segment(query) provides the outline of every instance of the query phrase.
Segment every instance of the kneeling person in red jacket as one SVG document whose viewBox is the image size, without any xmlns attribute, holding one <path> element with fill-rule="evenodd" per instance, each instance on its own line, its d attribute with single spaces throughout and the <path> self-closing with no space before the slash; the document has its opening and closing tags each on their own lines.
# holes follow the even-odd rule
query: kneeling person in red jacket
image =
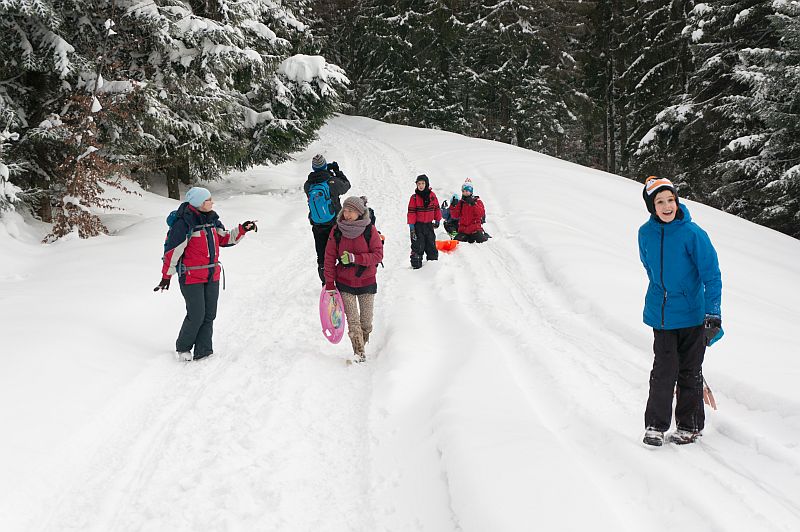
<svg viewBox="0 0 800 532">
<path fill-rule="evenodd" d="M 456 240 L 472 243 L 480 243 L 484 242 L 488 239 L 488 235 L 483 231 L 482 224 L 485 218 L 485 207 L 479 196 L 473 195 L 473 186 L 469 178 L 462 186 L 462 196 L 460 201 L 450 207 L 450 217 L 458 219 L 458 232 L 454 238 Z"/>
<path fill-rule="evenodd" d="M 257 229 L 255 222 L 247 221 L 230 230 L 226 230 L 213 208 L 211 193 L 203 187 L 193 187 L 186 192 L 186 200 L 175 212 L 166 240 L 162 271 L 162 279 L 155 291 L 169 289 L 171 276 L 178 272 L 180 290 L 185 300 L 187 313 L 176 341 L 176 351 L 178 358 L 187 361 L 200 359 L 213 354 L 212 336 L 213 332 L 213 322 L 216 316 L 221 268 L 219 260 L 219 248 L 232 246 L 240 242 L 246 232 Z"/>
<path fill-rule="evenodd" d="M 350 337 L 356 362 L 363 362 L 365 358 L 365 347 L 372 329 L 374 297 L 377 291 L 376 273 L 378 264 L 383 260 L 383 245 L 379 232 L 372 223 L 369 211 L 366 206 L 366 198 L 351 196 L 343 202 L 341 211 L 337 216 L 337 222 L 330 234 L 325 251 L 324 272 L 327 290 L 332 292 L 336 287 L 340 291 L 348 324 L 348 336 Z"/>
</svg>

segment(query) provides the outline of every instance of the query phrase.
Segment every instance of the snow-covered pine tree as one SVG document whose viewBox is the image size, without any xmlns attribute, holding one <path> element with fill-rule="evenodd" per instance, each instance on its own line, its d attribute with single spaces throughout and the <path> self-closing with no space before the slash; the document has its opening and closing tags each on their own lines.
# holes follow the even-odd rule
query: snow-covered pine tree
<svg viewBox="0 0 800 532">
<path fill-rule="evenodd" d="M 573 62 L 569 52 L 569 42 L 565 35 L 565 12 L 561 3 L 538 0 L 514 0 L 476 3 L 470 13 L 461 48 L 460 72 L 470 106 L 467 116 L 474 117 L 473 128 L 480 136 L 538 150 L 545 153 L 558 154 L 566 126 L 575 120 L 568 104 L 570 92 L 565 83 L 566 73 L 572 70 Z"/>
<path fill-rule="evenodd" d="M 635 154 L 640 141 L 651 127 L 657 114 L 670 105 L 673 100 L 684 92 L 687 79 L 692 71 L 692 58 L 689 48 L 689 37 L 682 33 L 688 22 L 689 11 L 693 6 L 692 0 L 652 0 L 638 3 L 625 14 L 620 44 L 621 53 L 629 64 L 620 76 L 620 90 L 626 94 L 626 103 L 622 111 L 628 128 L 626 137 L 620 138 L 622 165 L 630 176 L 657 175 L 673 176 L 674 170 L 661 156 L 655 160 L 638 159 Z M 625 163 L 626 154 L 634 155 L 630 165 Z"/>
<path fill-rule="evenodd" d="M 11 141 L 18 141 L 18 135 L 6 129 L 0 133 L 0 213 L 14 209 L 14 205 L 18 200 L 18 195 L 22 190 L 12 184 L 9 179 L 12 171 L 17 168 L 10 168 L 6 163 L 4 153 L 8 150 Z M 0 121 L 4 116 L 10 114 L 0 112 Z M 7 120 L 11 120 L 10 116 L 6 116 Z"/>
<path fill-rule="evenodd" d="M 356 81 L 349 101 L 356 113 L 393 123 L 460 131 L 464 126 L 458 98 L 455 94 L 453 69 L 457 59 L 453 52 L 459 49 L 457 21 L 447 2 L 436 0 L 408 0 L 401 2 L 369 0 L 356 6 L 347 6 L 347 2 L 337 2 L 348 12 L 348 19 L 335 29 L 327 44 L 347 67 L 348 74 Z"/>
<path fill-rule="evenodd" d="M 766 182 L 756 194 L 760 209 L 753 218 L 756 222 L 776 229 L 800 239 L 800 3 L 784 0 L 777 0 L 772 4 L 777 13 L 769 18 L 779 40 L 777 48 L 759 48 L 748 51 L 750 72 L 748 79 L 759 80 L 754 84 L 758 111 L 763 118 L 770 135 L 758 155 L 763 164 L 759 184 Z"/>
<path fill-rule="evenodd" d="M 760 164 L 753 156 L 757 155 L 768 135 L 765 123 L 758 113 L 753 85 L 743 74 L 742 67 L 746 65 L 749 49 L 756 47 L 774 47 L 776 43 L 775 33 L 769 26 L 767 15 L 772 13 L 771 0 L 722 0 L 694 6 L 684 32 L 690 39 L 696 69 L 688 79 L 686 93 L 676 98 L 671 105 L 656 116 L 656 124 L 645 136 L 640 144 L 641 156 L 651 161 L 661 158 L 670 161 L 675 170 L 673 177 L 681 187 L 685 196 L 745 217 L 752 217 L 752 191 L 757 188 L 756 182 Z"/>
<path fill-rule="evenodd" d="M 417 0 L 407 0 L 395 3 L 382 0 L 368 0 L 347 6 L 346 1 L 333 3 L 346 11 L 348 17 L 336 26 L 328 25 L 328 21 L 324 16 L 319 23 L 328 26 L 325 53 L 340 57 L 347 74 L 353 81 L 348 101 L 355 113 L 392 123 L 412 125 L 410 98 L 410 72 L 414 71 L 410 18 L 416 16 L 415 8 L 419 9 L 421 2 Z"/>
<path fill-rule="evenodd" d="M 130 168 L 181 169 L 185 178 L 215 178 L 221 171 L 269 161 L 278 162 L 307 143 L 320 123 L 336 109 L 339 90 L 347 81 L 341 70 L 318 57 L 293 56 L 294 49 L 301 46 L 308 28 L 289 8 L 305 3 L 301 0 L 279 4 L 266 0 L 200 2 L 161 0 L 151 2 L 83 0 L 54 9 L 52 0 L 1 2 L 3 37 L 11 53 L 0 60 L 3 106 L 13 111 L 20 138 L 10 150 L 11 161 L 25 170 L 16 178 L 26 190 L 43 190 L 56 197 L 54 204 L 60 209 L 71 172 L 62 173 L 77 145 L 67 141 L 70 121 L 61 119 L 87 94 L 92 96 L 92 120 L 95 125 L 92 158 L 104 157 L 108 162 Z"/>
<path fill-rule="evenodd" d="M 626 128 L 620 127 L 620 121 L 626 118 L 625 113 L 618 113 L 617 109 L 625 105 L 623 88 L 618 80 L 625 69 L 628 60 L 621 52 L 619 42 L 623 27 L 622 15 L 623 6 L 619 0 L 598 0 L 580 5 L 582 9 L 578 10 L 572 5 L 575 15 L 582 15 L 582 30 L 576 33 L 575 55 L 580 74 L 573 82 L 576 91 L 584 95 L 584 104 L 578 117 L 584 133 L 587 164 L 613 172 L 619 171 L 617 164 L 619 131 Z"/>
<path fill-rule="evenodd" d="M 285 161 L 288 153 L 306 145 L 323 121 L 334 112 L 339 99 L 338 91 L 348 82 L 341 70 L 320 58 L 291 56 L 304 40 L 308 26 L 294 15 L 288 3 L 279 4 L 266 0 L 235 2 L 224 0 L 215 2 L 142 3 L 131 1 L 118 22 L 119 31 L 131 44 L 120 47 L 109 61 L 124 64 L 122 82 L 133 82 L 144 88 L 136 94 L 142 111 L 137 142 L 149 143 L 148 152 L 162 165 L 177 165 L 191 173 L 191 178 L 214 178 L 227 169 L 243 169 L 255 164 Z"/>
</svg>

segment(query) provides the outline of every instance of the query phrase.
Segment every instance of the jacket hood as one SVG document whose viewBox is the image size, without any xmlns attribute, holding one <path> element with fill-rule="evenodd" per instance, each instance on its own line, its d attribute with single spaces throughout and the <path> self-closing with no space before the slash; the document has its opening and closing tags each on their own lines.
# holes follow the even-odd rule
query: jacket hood
<svg viewBox="0 0 800 532">
<path fill-rule="evenodd" d="M 307 179 L 311 183 L 317 183 L 324 182 L 332 178 L 334 176 L 326 169 L 322 169 L 313 171 L 309 174 Z"/>
<path fill-rule="evenodd" d="M 204 213 L 192 206 L 186 201 L 179 206 L 176 213 L 177 217 L 182 218 L 191 226 L 200 224 L 201 223 L 212 223 L 220 217 L 214 210 Z"/>
</svg>

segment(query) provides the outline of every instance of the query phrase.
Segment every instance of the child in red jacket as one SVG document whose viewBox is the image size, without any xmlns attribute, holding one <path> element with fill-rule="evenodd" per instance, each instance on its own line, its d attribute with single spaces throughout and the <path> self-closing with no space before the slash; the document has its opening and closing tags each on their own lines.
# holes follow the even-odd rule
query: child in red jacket
<svg viewBox="0 0 800 532">
<path fill-rule="evenodd" d="M 472 243 L 480 243 L 485 242 L 488 238 L 482 227 L 483 220 L 485 219 L 485 207 L 479 196 L 473 195 L 474 190 L 471 180 L 468 178 L 462 186 L 462 198 L 455 205 L 451 205 L 449 213 L 452 218 L 458 219 L 458 232 L 454 238 L 456 240 Z"/>
<path fill-rule="evenodd" d="M 439 227 L 442 216 L 437 197 L 430 187 L 428 177 L 423 174 L 415 179 L 416 189 L 409 201 L 407 220 L 410 229 L 411 247 L 410 259 L 412 268 L 417 269 L 422 266 L 423 253 L 428 260 L 438 260 L 438 251 L 435 244 L 436 240 L 434 229 Z"/>
<path fill-rule="evenodd" d="M 350 196 L 342 204 L 342 209 L 336 218 L 337 222 L 331 231 L 325 250 L 324 271 L 326 289 L 331 293 L 336 287 L 340 291 L 348 324 L 348 336 L 350 337 L 356 362 L 363 362 L 365 358 L 365 345 L 372 330 L 374 297 L 377 291 L 376 273 L 378 264 L 383 260 L 383 244 L 378 231 L 372 222 L 365 198 Z"/>
</svg>

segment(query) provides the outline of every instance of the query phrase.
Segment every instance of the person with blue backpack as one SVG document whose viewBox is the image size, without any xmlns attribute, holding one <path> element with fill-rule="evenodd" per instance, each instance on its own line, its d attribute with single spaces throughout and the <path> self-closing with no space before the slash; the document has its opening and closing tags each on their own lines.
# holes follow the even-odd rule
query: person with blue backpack
<svg viewBox="0 0 800 532">
<path fill-rule="evenodd" d="M 329 236 L 341 209 L 340 197 L 350 189 L 351 185 L 348 179 L 340 169 L 336 161 L 328 163 L 322 154 L 316 154 L 312 160 L 312 171 L 309 175 L 304 185 L 304 191 L 307 195 L 309 210 L 308 218 L 312 228 L 317 258 L 318 275 L 323 285 L 325 282 L 324 268 L 325 250 Z"/>
<path fill-rule="evenodd" d="M 162 278 L 153 291 L 169 290 L 172 275 L 178 273 L 180 289 L 186 303 L 186 314 L 176 341 L 176 356 L 181 360 L 188 361 L 201 359 L 213 354 L 213 322 L 216 317 L 221 269 L 219 258 L 219 248 L 237 245 L 248 231 L 257 231 L 256 221 L 246 221 L 227 231 L 214 210 L 210 191 L 201 187 L 191 187 L 186 194 L 186 201 L 168 216 L 167 221 L 169 228 L 164 247 Z"/>
<path fill-rule="evenodd" d="M 647 179 L 643 192 L 644 201 L 650 214 L 649 220 L 639 228 L 638 241 L 640 258 L 649 279 L 642 320 L 654 330 L 654 360 L 649 382 L 649 394 L 644 416 L 645 426 L 644 445 L 661 446 L 665 440 L 664 435 L 671 425 L 673 394 L 676 398 L 675 410 L 676 431 L 670 435 L 669 441 L 678 444 L 692 443 L 701 436 L 705 421 L 702 365 L 706 348 L 722 338 L 721 309 L 722 283 L 717 254 L 706 232 L 693 222 L 687 207 L 679 202 L 676 189 L 670 180 L 651 176 Z"/>
<path fill-rule="evenodd" d="M 458 231 L 459 219 L 452 217 L 451 208 L 453 208 L 459 203 L 459 195 L 455 193 L 451 197 L 448 204 L 448 200 L 446 200 L 441 204 L 440 208 L 442 215 L 443 225 L 444 229 L 451 239 L 457 235 Z"/>
</svg>

